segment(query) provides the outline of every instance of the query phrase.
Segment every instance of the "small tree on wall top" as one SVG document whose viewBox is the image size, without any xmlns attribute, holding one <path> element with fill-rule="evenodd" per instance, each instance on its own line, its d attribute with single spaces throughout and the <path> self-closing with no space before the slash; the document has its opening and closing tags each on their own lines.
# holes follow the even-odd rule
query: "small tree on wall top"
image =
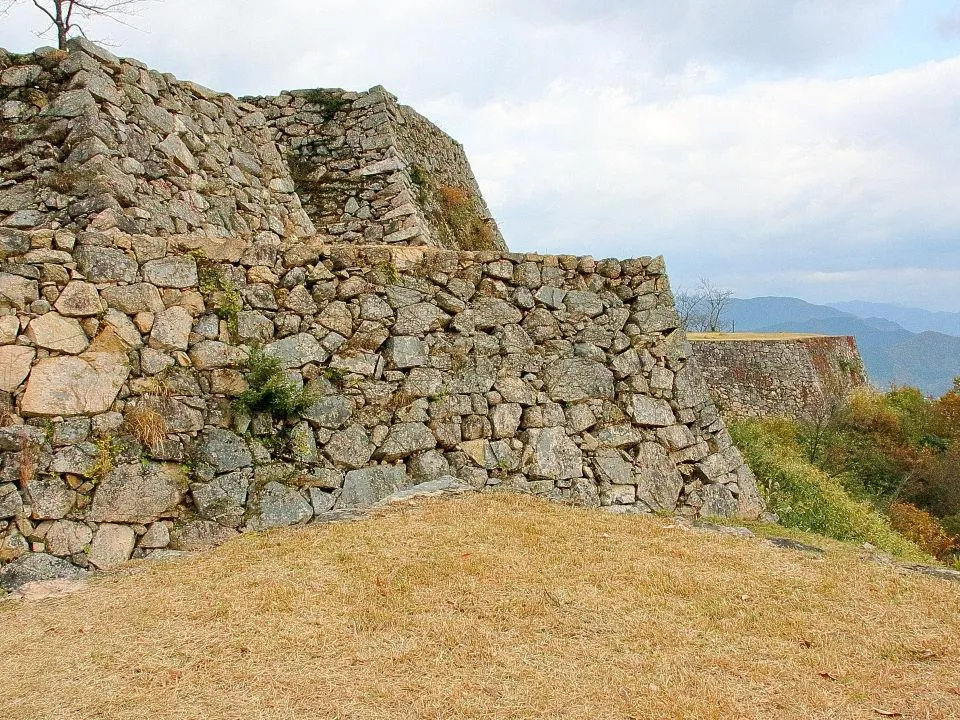
<svg viewBox="0 0 960 720">
<path fill-rule="evenodd" d="M 51 24 L 40 33 L 40 36 L 52 30 L 56 31 L 59 49 L 65 49 L 71 31 L 75 31 L 85 36 L 81 21 L 93 18 L 106 18 L 122 24 L 126 24 L 123 18 L 133 15 L 146 0 L 30 0 L 34 6 L 48 18 Z M 25 2 L 27 0 L 8 0 L 0 5 L 4 14 L 15 5 Z"/>
<path fill-rule="evenodd" d="M 733 291 L 715 287 L 708 279 L 701 277 L 697 286 L 692 289 L 678 288 L 675 294 L 676 306 L 684 329 L 690 332 L 720 332 L 732 329 L 732 325 L 724 316 L 733 297 Z"/>
</svg>

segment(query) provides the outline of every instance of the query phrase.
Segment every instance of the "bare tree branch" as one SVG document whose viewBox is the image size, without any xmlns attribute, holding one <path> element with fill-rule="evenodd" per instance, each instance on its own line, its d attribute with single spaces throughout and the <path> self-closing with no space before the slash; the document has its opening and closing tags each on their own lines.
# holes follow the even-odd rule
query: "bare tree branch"
<svg viewBox="0 0 960 720">
<path fill-rule="evenodd" d="M 679 288 L 675 294 L 676 307 L 683 327 L 687 330 L 693 332 L 719 332 L 732 329 L 731 325 L 724 316 L 733 296 L 732 291 L 715 287 L 707 278 L 700 277 L 698 286 L 690 290 Z"/>
<path fill-rule="evenodd" d="M 117 23 L 133 27 L 122 18 L 136 13 L 139 7 L 151 0 L 31 0 L 32 4 L 49 18 L 57 34 L 59 48 L 64 50 L 71 31 L 75 31 L 86 37 L 85 33 L 78 21 L 93 18 L 107 18 Z M 15 5 L 24 0 L 8 0 L 3 5 L 0 14 L 5 14 Z"/>
</svg>

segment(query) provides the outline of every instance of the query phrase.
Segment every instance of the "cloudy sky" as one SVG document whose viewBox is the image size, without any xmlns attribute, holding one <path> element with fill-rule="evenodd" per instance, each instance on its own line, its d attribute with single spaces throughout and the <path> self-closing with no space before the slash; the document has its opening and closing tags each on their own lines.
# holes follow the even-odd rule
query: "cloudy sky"
<svg viewBox="0 0 960 720">
<path fill-rule="evenodd" d="M 363 89 L 381 83 L 465 144 L 481 187 L 512 249 L 612 256 L 665 255 L 674 286 L 692 286 L 701 275 L 741 296 L 795 295 L 816 302 L 861 298 L 960 312 L 960 0 L 389 0 L 168 0 L 145 3 L 132 28 L 91 23 L 87 35 L 112 40 L 120 54 L 139 58 L 153 67 L 239 96 L 312 86 Z M 0 46 L 21 52 L 43 44 L 33 32 L 43 28 L 42 17 L 28 0 L 21 0 L 0 23 Z"/>
</svg>

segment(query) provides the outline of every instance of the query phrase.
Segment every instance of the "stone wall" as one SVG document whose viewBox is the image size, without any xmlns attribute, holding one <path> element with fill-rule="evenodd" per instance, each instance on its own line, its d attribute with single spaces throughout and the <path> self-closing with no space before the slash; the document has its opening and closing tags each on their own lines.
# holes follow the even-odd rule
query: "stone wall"
<svg viewBox="0 0 960 720">
<path fill-rule="evenodd" d="M 762 509 L 754 478 L 731 442 L 681 330 L 661 258 L 614 260 L 507 253 L 459 145 L 386 92 L 303 91 L 241 101 L 165 75 L 76 39 L 70 52 L 44 50 L 21 56 L 0 53 L 0 558 L 17 558 L 16 572 L 112 567 L 132 557 L 210 547 L 240 532 L 337 518 L 409 488 L 514 489 L 617 512 L 675 511 L 690 515 L 757 516 Z"/>
<path fill-rule="evenodd" d="M 0 54 L 0 227 L 110 230 L 157 236 L 190 233 L 212 236 L 259 235 L 260 242 L 278 243 L 281 237 L 329 234 L 331 241 L 425 245 L 469 249 L 506 249 L 459 144 L 380 87 L 360 93 L 337 90 L 288 91 L 277 97 L 238 99 L 149 69 L 134 59 L 121 59 L 83 39 L 75 39 L 69 52 L 43 50 L 27 55 Z"/>
<path fill-rule="evenodd" d="M 867 384 L 863 366 L 854 338 L 850 336 L 801 336 L 781 338 L 773 335 L 768 338 L 730 334 L 716 336 L 692 334 L 693 355 L 702 371 L 715 403 L 727 418 L 781 416 L 812 420 L 824 417 L 852 389 Z"/>
<path fill-rule="evenodd" d="M 755 483 L 716 413 L 679 325 L 660 258 L 623 261 L 500 253 L 453 252 L 411 247 L 327 245 L 296 239 L 272 256 L 254 242 L 232 246 L 225 240 L 41 230 L 28 233 L 5 230 L 2 239 L 0 367 L 6 428 L 0 429 L 0 543 L 9 554 L 29 550 L 102 567 L 161 548 L 190 549 L 210 546 L 240 531 L 302 523 L 375 502 L 391 491 L 453 476 L 479 490 L 507 487 L 622 512 L 675 511 L 691 514 L 755 516 L 761 510 Z M 248 411 L 235 401 L 247 387 L 247 359 L 255 346 L 281 361 L 287 388 L 306 387 L 314 397 L 291 417 Z"/>
<path fill-rule="evenodd" d="M 276 139 L 288 159 L 296 189 L 318 230 L 331 236 L 331 241 L 418 245 L 475 250 L 503 250 L 507 249 L 471 170 L 462 146 L 412 109 L 402 105 L 385 89 L 377 86 L 366 92 L 350 92 L 338 89 L 303 90 L 283 93 L 278 97 L 247 98 L 261 109 L 277 132 Z"/>
</svg>

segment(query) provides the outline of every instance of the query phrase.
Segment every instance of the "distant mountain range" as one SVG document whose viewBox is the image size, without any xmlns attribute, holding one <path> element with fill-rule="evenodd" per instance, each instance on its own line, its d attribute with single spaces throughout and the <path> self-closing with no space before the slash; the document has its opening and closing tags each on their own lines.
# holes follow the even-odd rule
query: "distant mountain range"
<svg viewBox="0 0 960 720">
<path fill-rule="evenodd" d="M 789 297 L 762 297 L 749 299 L 732 299 L 724 315 L 725 321 L 741 332 L 802 332 L 830 335 L 855 335 L 871 383 L 882 389 L 894 384 L 916 386 L 928 394 L 938 396 L 949 390 L 955 377 L 960 376 L 960 313 L 936 312 L 887 304 L 856 301 L 819 305 Z"/>
</svg>

